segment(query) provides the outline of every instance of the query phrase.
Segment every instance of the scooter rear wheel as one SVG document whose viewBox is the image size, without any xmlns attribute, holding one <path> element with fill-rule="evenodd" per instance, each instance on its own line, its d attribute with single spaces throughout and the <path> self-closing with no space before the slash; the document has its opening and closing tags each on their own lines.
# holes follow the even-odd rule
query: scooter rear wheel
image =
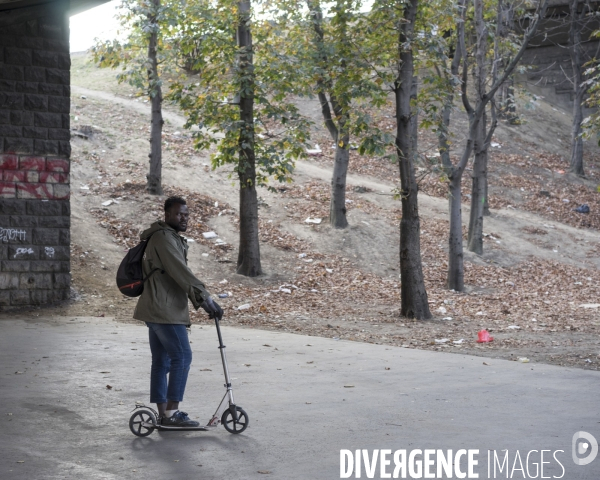
<svg viewBox="0 0 600 480">
<path fill-rule="evenodd" d="M 129 423 L 129 427 L 133 434 L 140 437 L 144 437 L 150 435 L 153 431 L 155 427 L 156 423 L 156 419 L 154 413 L 149 410 L 143 410 L 143 409 L 135 412 L 131 417 Z M 144 424 L 152 424 L 152 427 L 145 426 Z"/>
<path fill-rule="evenodd" d="M 222 415 L 221 422 L 227 431 L 233 434 L 238 434 L 243 432 L 247 427 L 249 422 L 249 418 L 246 412 L 240 407 L 236 405 L 236 408 L 238 419 L 236 422 L 234 419 L 232 413 L 229 409 L 225 410 Z"/>
</svg>

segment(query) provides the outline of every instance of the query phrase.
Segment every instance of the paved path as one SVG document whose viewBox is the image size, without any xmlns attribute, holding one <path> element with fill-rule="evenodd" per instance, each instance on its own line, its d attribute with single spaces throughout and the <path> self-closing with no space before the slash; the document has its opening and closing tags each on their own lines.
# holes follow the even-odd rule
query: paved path
<svg viewBox="0 0 600 480">
<path fill-rule="evenodd" d="M 530 473 L 533 477 L 540 450 L 545 449 L 544 476 L 571 480 L 600 478 L 600 456 L 588 466 L 576 466 L 571 457 L 572 434 L 583 429 L 600 440 L 600 373 L 589 371 L 367 344 L 247 329 L 223 327 L 237 402 L 247 410 L 251 419 L 250 427 L 238 437 L 220 428 L 212 432 L 176 433 L 155 432 L 145 439 L 131 435 L 127 423 L 135 400 L 147 400 L 150 357 L 145 326 L 119 324 L 108 318 L 30 317 L 0 317 L 0 401 L 2 412 L 0 479 L 20 479 L 331 479 L 340 478 L 340 450 L 407 449 L 478 449 L 478 478 L 495 478 L 487 475 L 487 450 L 494 450 L 503 457 L 507 448 L 511 469 L 518 449 L 524 468 L 529 450 Z M 207 422 L 223 393 L 223 381 L 214 328 L 194 326 L 191 338 L 195 355 L 183 409 L 197 419 Z M 512 478 L 527 478 L 517 469 Z M 466 470 L 465 457 L 460 458 L 460 468 Z M 361 478 L 368 478 L 363 465 Z M 379 463 L 374 478 L 380 478 Z M 496 478 L 508 478 L 497 472 Z"/>
</svg>

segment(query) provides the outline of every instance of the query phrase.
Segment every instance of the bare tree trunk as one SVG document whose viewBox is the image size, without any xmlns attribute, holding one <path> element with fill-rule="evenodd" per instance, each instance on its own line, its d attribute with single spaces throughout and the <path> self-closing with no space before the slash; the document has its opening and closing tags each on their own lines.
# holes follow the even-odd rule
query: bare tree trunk
<svg viewBox="0 0 600 480">
<path fill-rule="evenodd" d="M 484 107 L 479 121 L 474 144 L 475 157 L 473 165 L 471 197 L 471 207 L 468 234 L 468 250 L 481 255 L 483 252 L 483 213 L 485 200 L 487 177 L 487 146 L 485 142 L 486 138 L 487 120 L 486 112 Z M 483 0 L 474 0 L 475 26 L 477 39 L 475 56 L 476 60 L 475 70 L 476 92 L 476 107 L 483 102 L 486 91 L 486 81 L 487 77 L 486 66 L 487 40 L 488 31 L 483 16 Z"/>
<path fill-rule="evenodd" d="M 583 101 L 583 95 L 576 94 L 575 96 L 573 108 L 573 116 L 571 138 L 571 148 L 570 171 L 581 177 L 585 176 L 583 161 L 583 141 L 581 124 L 583 120 L 583 109 L 582 105 Z"/>
<path fill-rule="evenodd" d="M 526 31 L 521 45 L 518 51 L 505 68 L 501 76 L 494 81 L 487 93 L 479 84 L 477 89 L 478 95 L 476 107 L 472 107 L 467 96 L 468 63 L 466 58 L 463 58 L 462 79 L 462 100 L 469 119 L 469 129 L 467 141 L 459 164 L 453 168 L 449 177 L 450 211 L 450 233 L 449 238 L 448 287 L 459 291 L 463 289 L 463 281 L 462 228 L 462 224 L 460 204 L 461 199 L 460 184 L 464 170 L 472 153 L 474 144 L 478 136 L 478 129 L 486 108 L 500 87 L 511 75 L 536 31 L 541 19 L 545 16 L 548 0 L 540 0 L 539 6 L 529 27 Z M 459 6 L 463 12 L 463 20 L 458 23 L 458 47 L 462 52 L 466 51 L 465 43 L 464 10 L 465 3 L 460 2 Z M 476 12 L 476 23 L 482 21 L 482 0 L 475 0 Z M 480 58 L 486 52 L 479 47 L 482 27 L 476 27 L 478 43 L 477 54 Z M 480 82 L 482 78 L 481 72 L 478 68 L 476 79 Z M 496 122 L 495 113 L 493 113 L 492 125 Z M 478 67 L 483 64 L 478 57 L 477 62 Z M 489 135 L 485 142 L 492 141 Z M 484 91 L 483 95 L 479 95 L 480 91 Z"/>
<path fill-rule="evenodd" d="M 582 19 L 584 12 L 585 6 L 581 4 L 582 12 L 578 12 L 578 7 L 581 2 L 577 0 L 570 0 L 570 14 L 571 18 L 570 27 L 570 55 L 574 75 L 573 77 L 574 91 L 573 114 L 571 136 L 571 148 L 570 171 L 581 177 L 585 176 L 583 162 L 583 148 L 582 129 L 581 125 L 583 120 L 583 102 L 586 89 L 582 84 L 583 80 L 583 58 L 581 40 Z"/>
<path fill-rule="evenodd" d="M 338 98 L 333 94 L 333 85 L 331 79 L 326 71 L 330 64 L 325 43 L 323 25 L 323 15 L 320 0 L 305 0 L 312 19 L 312 25 L 315 35 L 315 45 L 324 73 L 318 77 L 316 82 L 317 92 L 325 125 L 336 145 L 333 174 L 331 184 L 330 212 L 329 221 L 331 226 L 342 229 L 348 226 L 346 215 L 345 194 L 347 173 L 349 161 L 349 134 L 346 127 L 348 103 L 341 104 Z M 339 70 L 337 74 L 343 74 L 347 63 L 343 60 L 336 66 Z M 335 116 L 332 116 L 332 109 Z"/>
<path fill-rule="evenodd" d="M 443 169 L 449 177 L 453 167 L 450 155 L 450 143 L 448 138 L 451 115 L 454 103 L 454 95 L 451 89 L 445 98 L 442 113 L 442 121 L 438 133 L 438 147 Z M 455 80 L 458 76 L 461 57 L 461 53 L 460 48 L 455 48 L 451 64 L 451 88 L 456 85 Z M 438 68 L 438 75 L 442 75 Z"/>
<path fill-rule="evenodd" d="M 462 220 L 461 184 L 462 178 L 462 171 L 456 169 L 450 178 L 449 187 L 449 213 L 450 221 L 449 246 L 447 288 L 456 291 L 463 291 L 464 287 L 464 265 L 463 260 L 464 256 L 463 249 Z"/>
<path fill-rule="evenodd" d="M 238 174 L 240 182 L 240 237 L 237 267 L 237 273 L 245 276 L 254 277 L 262 274 L 258 233 L 258 204 L 257 199 L 254 142 L 254 81 L 252 39 L 249 23 L 250 19 L 250 0 L 240 0 L 238 4 L 239 12 L 239 21 L 237 29 L 237 41 L 239 49 L 238 60 L 239 77 L 241 78 L 239 99 L 240 119 L 243 124 L 241 128 L 239 139 L 239 153 Z"/>
<path fill-rule="evenodd" d="M 414 32 L 414 26 L 419 0 L 409 0 L 404 7 L 404 21 L 400 26 L 399 45 L 400 61 L 398 75 L 394 88 L 397 120 L 396 144 L 399 160 L 401 187 L 402 217 L 400 225 L 400 262 L 401 284 L 401 315 L 409 318 L 424 319 L 431 318 L 423 275 L 420 248 L 420 220 L 418 212 L 418 187 L 415 176 L 414 161 L 416 154 L 416 141 L 414 134 L 416 113 L 411 108 L 411 96 L 416 96 L 416 83 L 414 77 L 413 55 L 411 43 Z"/>
<path fill-rule="evenodd" d="M 489 185 L 489 181 L 487 167 L 489 159 L 489 147 L 485 152 L 486 157 L 485 162 L 486 169 L 484 189 L 483 197 L 484 195 L 483 208 L 483 213 L 482 211 L 483 216 L 491 216 L 491 213 L 489 205 L 489 199 L 488 195 Z"/>
<path fill-rule="evenodd" d="M 480 255 L 483 253 L 483 216 L 486 191 L 487 175 L 487 149 L 485 143 L 485 128 L 482 120 L 479 126 L 475 142 L 475 157 L 473 165 L 471 199 L 470 219 L 468 233 L 468 250 Z"/>
<path fill-rule="evenodd" d="M 157 14 L 160 7 L 160 0 L 153 0 L 153 9 L 148 19 L 150 24 L 151 30 L 149 35 L 148 52 L 148 56 L 149 66 L 148 70 L 149 92 L 151 99 L 151 132 L 150 139 L 151 151 L 149 155 L 149 172 L 147 175 L 147 182 L 146 191 L 151 194 L 160 195 L 163 193 L 161 180 L 162 160 L 162 129 L 164 122 L 162 116 L 162 93 L 158 70 L 157 50 L 158 38 L 158 31 Z"/>
<path fill-rule="evenodd" d="M 344 134 L 336 143 L 335 157 L 334 164 L 333 175 L 331 183 L 330 218 L 330 225 L 336 228 L 346 228 L 348 224 L 346 217 L 345 193 L 346 187 L 346 180 L 349 161 L 349 134 Z"/>
<path fill-rule="evenodd" d="M 506 39 L 509 35 L 511 31 L 514 31 L 514 3 L 500 0 L 498 3 L 497 23 L 495 39 L 495 53 L 493 69 L 497 72 L 505 67 L 505 61 L 498 56 L 498 39 Z M 516 113 L 516 104 L 514 98 L 514 75 L 510 75 L 501 87 L 498 95 L 499 99 L 499 111 L 507 120 L 509 124 L 517 124 L 518 116 Z"/>
<path fill-rule="evenodd" d="M 505 89 L 505 95 L 503 99 L 503 112 L 505 117 L 509 124 L 513 125 L 517 125 L 519 120 L 516 110 L 516 103 L 514 97 L 514 78 L 512 75 L 507 82 Z"/>
<path fill-rule="evenodd" d="M 459 164 L 454 167 L 448 155 L 448 163 L 446 170 L 448 175 L 449 213 L 449 228 L 447 288 L 456 291 L 464 291 L 464 260 L 462 226 L 462 194 L 461 190 L 462 176 L 472 152 L 473 144 L 472 133 L 473 127 L 473 110 L 468 102 L 467 97 L 468 64 L 465 52 L 465 22 L 468 0 L 459 0 L 458 5 L 461 17 L 457 24 L 457 42 L 452 67 L 452 73 L 457 77 L 459 65 L 462 59 L 462 72 L 461 97 L 469 118 L 469 136 Z"/>
<path fill-rule="evenodd" d="M 454 95 L 450 94 L 447 99 L 449 102 L 444 105 L 442 113 L 442 118 L 441 127 L 438 131 L 438 149 L 440 156 L 442 167 L 447 175 L 452 166 L 450 154 L 450 143 L 448 137 L 452 106 L 454 99 Z"/>
</svg>

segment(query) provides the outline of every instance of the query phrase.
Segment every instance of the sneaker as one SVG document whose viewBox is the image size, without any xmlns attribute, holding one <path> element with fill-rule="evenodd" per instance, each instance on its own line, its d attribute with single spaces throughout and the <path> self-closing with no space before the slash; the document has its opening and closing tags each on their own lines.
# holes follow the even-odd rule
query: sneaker
<svg viewBox="0 0 600 480">
<path fill-rule="evenodd" d="M 199 427 L 199 422 L 189 419 L 188 414 L 184 412 L 178 410 L 170 418 L 164 417 L 162 418 L 161 425 L 165 426 L 186 427 Z"/>
</svg>

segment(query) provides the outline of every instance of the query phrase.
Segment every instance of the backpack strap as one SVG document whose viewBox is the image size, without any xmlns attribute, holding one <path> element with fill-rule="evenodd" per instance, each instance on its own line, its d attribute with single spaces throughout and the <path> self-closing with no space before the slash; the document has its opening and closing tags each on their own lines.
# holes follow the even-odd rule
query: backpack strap
<svg viewBox="0 0 600 480">
<path fill-rule="evenodd" d="M 149 279 L 152 274 L 159 270 L 161 270 L 161 274 L 164 274 L 165 272 L 165 271 L 158 268 L 154 268 L 146 277 L 142 279 L 142 283 L 144 283 Z"/>
<path fill-rule="evenodd" d="M 161 270 L 161 274 L 163 274 L 166 272 L 165 271 L 159 268 L 155 268 L 144 278 L 142 278 L 142 283 L 144 283 L 149 279 L 152 274 L 159 270 Z M 145 244 L 144 251 L 147 246 L 151 237 L 157 232 L 153 232 L 148 238 L 143 241 L 147 242 Z"/>
</svg>

